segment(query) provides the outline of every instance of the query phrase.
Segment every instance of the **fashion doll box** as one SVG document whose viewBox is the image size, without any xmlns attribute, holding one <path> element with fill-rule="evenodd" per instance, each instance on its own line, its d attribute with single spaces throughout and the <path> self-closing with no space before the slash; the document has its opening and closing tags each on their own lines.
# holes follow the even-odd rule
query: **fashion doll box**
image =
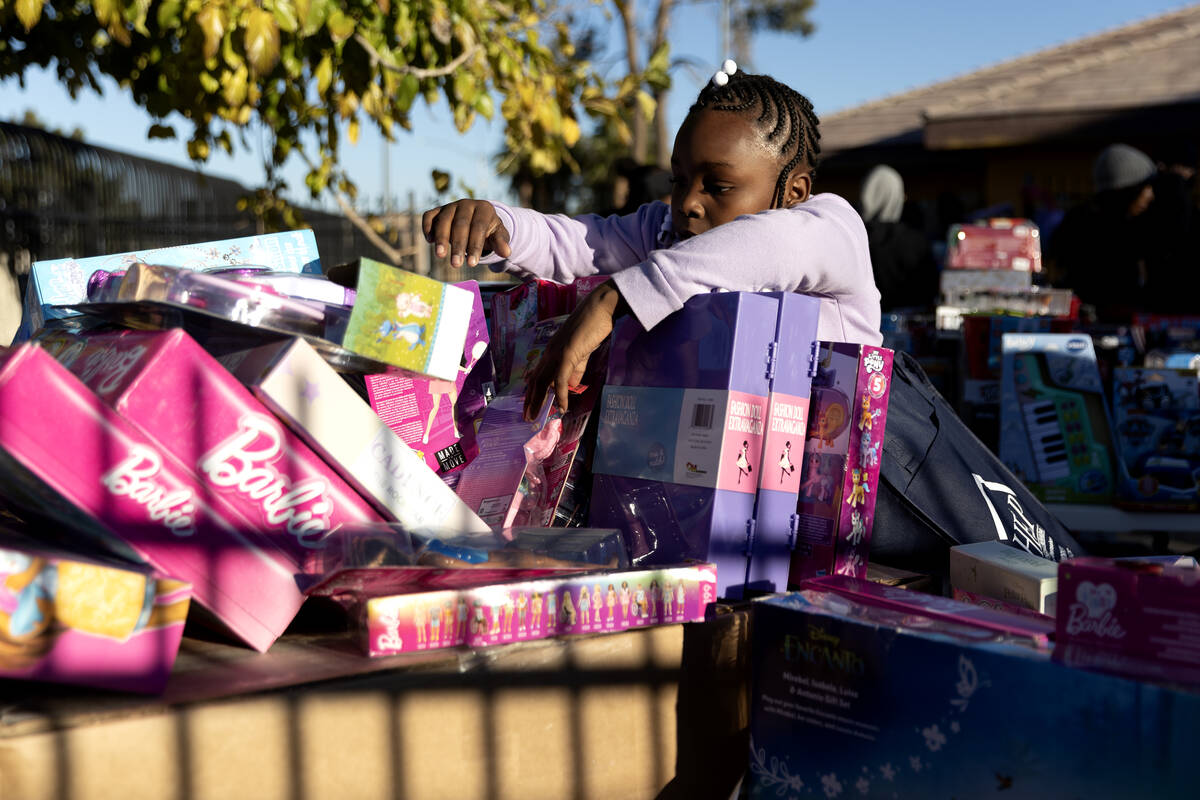
<svg viewBox="0 0 1200 800">
<path fill-rule="evenodd" d="M 330 533 L 344 525 L 383 520 L 379 513 L 182 329 L 150 332 L 131 331 L 90 335 L 57 354 L 57 358 L 88 385 L 95 393 L 160 446 L 191 468 L 210 496 L 219 496 L 238 510 L 297 573 L 308 572 L 311 555 L 323 548 Z"/>
<path fill-rule="evenodd" d="M 1117 453 L 1117 503 L 1139 509 L 1193 511 L 1200 510 L 1200 380 L 1194 370 L 1119 367 L 1113 370 L 1112 404 Z"/>
<path fill-rule="evenodd" d="M 762 458 L 770 387 L 769 360 L 777 341 L 780 302 L 778 294 L 729 293 L 700 294 L 648 332 L 632 317 L 619 321 L 612 336 L 607 380 L 601 400 L 589 524 L 623 530 L 635 565 L 677 563 L 691 559 L 716 562 L 722 596 L 740 597 L 755 550 L 765 537 L 755 537 L 755 501 L 760 475 L 766 468 Z M 777 466 L 778 454 L 772 454 L 771 468 Z"/>
<path fill-rule="evenodd" d="M 79 312 L 55 307 L 87 302 L 89 281 L 99 272 L 118 273 L 139 262 L 199 271 L 218 271 L 249 265 L 276 272 L 322 274 L 314 235 L 309 229 L 225 240 L 78 259 L 67 258 L 34 262 L 31 267 L 25 303 L 25 317 L 20 338 L 26 338 L 51 319 L 74 316 Z"/>
<path fill-rule="evenodd" d="M 969 603 L 997 608 L 1015 613 L 1036 613 L 1054 617 L 1056 610 L 1058 579 L 1058 563 L 997 540 L 955 546 L 950 548 L 949 563 L 950 581 L 954 598 Z"/>
<path fill-rule="evenodd" d="M 193 584 L 193 598 L 243 642 L 264 652 L 289 624 L 302 603 L 293 565 L 277 548 L 265 545 L 242 514 L 197 478 L 195 473 L 103 402 L 96 394 L 39 346 L 28 344 L 6 351 L 0 369 L 0 464 L 4 469 L 6 498 L 33 517 L 50 521 L 41 528 L 62 527 L 58 538 L 81 537 L 130 562 L 145 562 L 159 572 Z"/>
<path fill-rule="evenodd" d="M 147 567 L 52 549 L 17 534 L 0 529 L 0 673 L 2 677 L 84 685 L 120 691 L 158 693 L 163 690 L 178 650 L 191 595 L 190 585 L 158 575 Z"/>
<path fill-rule="evenodd" d="M 464 470 L 456 488 L 460 498 L 492 527 L 502 529 L 517 526 L 549 526 L 562 500 L 572 462 L 579 449 L 599 392 L 596 370 L 602 369 L 608 350 L 602 347 L 592 357 L 590 372 L 584 379 L 586 388 L 573 395 L 567 413 L 558 412 L 548 394 L 533 422 L 524 419 L 525 374 L 538 360 L 545 347 L 565 319 L 560 317 L 535 323 L 521 335 L 514 349 L 519 364 L 505 390 L 486 407 L 477 434 L 479 454 Z"/>
<path fill-rule="evenodd" d="M 396 519 L 411 530 L 466 532 L 490 530 L 484 522 L 460 501 L 415 452 L 404 443 L 306 341 L 291 339 L 227 355 L 218 360 L 352 487 L 387 516 Z"/>
<path fill-rule="evenodd" d="M 1002 635 L 980 628 L 868 605 L 843 596 L 806 590 L 753 604 L 751 655 L 753 692 L 750 703 L 749 797 L 759 799 L 815 794 L 827 797 L 904 798 L 1012 796 L 1033 797 L 1194 797 L 1194 743 L 1200 731 L 1200 695 L 1193 690 L 1139 682 L 1063 666 L 1045 651 L 1019 645 Z"/>
<path fill-rule="evenodd" d="M 833 573 L 857 577 L 865 576 L 871 536 L 890 391 L 893 352 L 885 348 L 843 343 L 819 342 L 811 391 L 812 395 L 799 472 L 797 541 L 793 552 L 788 579 L 793 586 L 806 578 Z"/>
<path fill-rule="evenodd" d="M 1083 334 L 1007 334 L 1002 336 L 1002 354 L 999 457 L 1043 502 L 1111 503 L 1115 487 L 1115 456 L 1107 407 L 1091 336 Z"/>
<path fill-rule="evenodd" d="M 407 594 L 372 598 L 363 606 L 361 627 L 365 650 L 371 657 L 460 645 L 480 647 L 574 634 L 615 632 L 673 623 L 703 621 L 707 606 L 716 600 L 716 573 L 712 564 L 608 571 L 485 586 L 455 591 Z"/>
<path fill-rule="evenodd" d="M 431 469 L 443 474 L 462 469 L 478 452 L 474 423 L 482 408 L 478 394 L 468 395 L 464 392 L 467 377 L 487 352 L 489 340 L 482 300 L 475 280 L 454 285 L 470 292 L 473 298 L 470 321 L 456 376 L 451 380 L 434 380 L 401 375 L 375 374 L 365 376 L 370 406 L 392 430 L 424 459 Z"/>
<path fill-rule="evenodd" d="M 459 377 L 465 341 L 473 322 L 473 304 L 478 295 L 465 288 L 406 271 L 362 257 L 358 263 L 356 297 L 344 333 L 330 332 L 329 338 L 350 351 L 414 373 L 445 381 L 454 381 Z"/>
<path fill-rule="evenodd" d="M 1083 557 L 1059 563 L 1059 594 L 1056 643 L 1077 660 L 1091 652 L 1090 662 L 1128 668 L 1124 671 L 1165 679 L 1178 678 L 1182 670 L 1191 683 L 1200 683 L 1200 638 L 1195 620 L 1200 619 L 1200 569 L 1193 564 L 1179 565 L 1148 560 Z M 1097 653 L 1108 654 L 1110 659 L 1097 657 Z"/>
</svg>

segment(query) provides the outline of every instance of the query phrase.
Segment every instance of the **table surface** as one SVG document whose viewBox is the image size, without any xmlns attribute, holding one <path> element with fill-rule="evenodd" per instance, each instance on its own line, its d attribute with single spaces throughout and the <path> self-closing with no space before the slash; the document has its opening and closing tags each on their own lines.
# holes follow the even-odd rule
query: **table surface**
<svg viewBox="0 0 1200 800">
<path fill-rule="evenodd" d="M 1047 509 L 1071 531 L 1090 531 L 1111 533 L 1146 532 L 1162 532 L 1180 534 L 1193 534 L 1196 540 L 1200 541 L 1200 512 L 1132 511 L 1112 506 L 1060 503 L 1046 503 Z"/>
</svg>

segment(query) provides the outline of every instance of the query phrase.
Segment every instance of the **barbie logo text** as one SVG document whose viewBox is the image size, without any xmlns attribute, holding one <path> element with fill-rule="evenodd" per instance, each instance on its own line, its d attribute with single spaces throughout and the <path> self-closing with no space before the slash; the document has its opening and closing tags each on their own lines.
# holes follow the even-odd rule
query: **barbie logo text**
<svg viewBox="0 0 1200 800">
<path fill-rule="evenodd" d="M 122 350 L 110 346 L 87 357 L 80 375 L 85 382 L 89 384 L 97 394 L 104 395 L 118 388 L 128 373 L 146 352 L 146 348 L 140 345 L 126 350 Z M 98 375 L 103 376 L 103 380 L 93 386 L 91 382 Z"/>
<path fill-rule="evenodd" d="M 194 507 L 192 491 L 185 489 L 171 491 L 152 479 L 161 471 L 162 462 L 159 454 L 146 447 L 136 445 L 131 448 L 129 455 L 111 471 L 102 476 L 101 483 L 115 496 L 129 498 L 145 507 L 151 520 L 162 523 L 173 534 L 180 537 L 190 536 L 195 532 Z"/>
<path fill-rule="evenodd" d="M 1090 634 L 1098 638 L 1115 639 L 1124 638 L 1126 632 L 1111 612 L 1116 604 L 1116 592 L 1113 586 L 1106 583 L 1097 585 L 1085 580 L 1079 584 L 1076 590 L 1076 601 L 1071 604 L 1067 624 L 1067 631 L 1069 635 Z"/>
<path fill-rule="evenodd" d="M 276 425 L 261 415 L 248 413 L 239 420 L 237 432 L 203 457 L 198 470 L 219 488 L 233 488 L 261 506 L 268 524 L 274 526 L 286 525 L 286 530 L 304 547 L 319 548 L 330 531 L 329 515 L 334 506 L 326 496 L 326 482 L 318 478 L 293 483 L 278 472 L 272 464 L 281 452 L 281 439 Z"/>
</svg>

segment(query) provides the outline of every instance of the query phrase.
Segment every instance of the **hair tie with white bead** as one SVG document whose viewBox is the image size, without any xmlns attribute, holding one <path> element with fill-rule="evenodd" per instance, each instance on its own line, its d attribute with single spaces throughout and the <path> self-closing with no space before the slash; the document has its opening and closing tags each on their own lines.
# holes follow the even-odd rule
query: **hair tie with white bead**
<svg viewBox="0 0 1200 800">
<path fill-rule="evenodd" d="M 731 59 L 726 59 L 719 70 L 715 72 L 711 80 L 712 84 L 718 87 L 722 87 L 726 85 L 731 77 L 736 73 L 738 68 L 736 63 Z"/>
</svg>

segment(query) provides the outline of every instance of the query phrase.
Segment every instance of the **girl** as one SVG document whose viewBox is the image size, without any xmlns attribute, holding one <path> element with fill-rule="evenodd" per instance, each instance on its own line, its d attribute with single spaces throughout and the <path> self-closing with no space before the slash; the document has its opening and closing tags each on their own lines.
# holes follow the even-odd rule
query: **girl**
<svg viewBox="0 0 1200 800">
<path fill-rule="evenodd" d="M 630 215 L 609 217 L 548 215 L 484 201 L 462 200 L 425 212 L 422 229 L 439 257 L 449 256 L 453 267 L 506 260 L 504 269 L 517 274 L 568 283 L 583 276 L 601 273 L 614 276 L 586 297 L 545 350 L 526 387 L 526 412 L 534 413 L 550 388 L 560 408 L 567 407 L 568 389 L 580 382 L 589 356 L 611 333 L 614 316 L 630 312 L 649 330 L 693 295 L 714 290 L 803 292 L 822 298 L 817 336 L 822 339 L 880 345 L 880 295 L 874 284 L 864 224 L 848 202 L 832 194 L 810 194 L 819 154 L 818 120 L 808 99 L 767 76 L 742 73 L 729 60 L 699 95 L 677 135 L 671 160 L 673 189 L 670 203 L 651 202 Z"/>
</svg>

